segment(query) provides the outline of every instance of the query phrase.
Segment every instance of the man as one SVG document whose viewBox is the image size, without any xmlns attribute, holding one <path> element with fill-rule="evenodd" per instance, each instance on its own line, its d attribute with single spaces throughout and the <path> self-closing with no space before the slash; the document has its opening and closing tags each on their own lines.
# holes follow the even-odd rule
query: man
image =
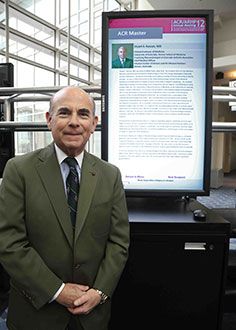
<svg viewBox="0 0 236 330">
<path fill-rule="evenodd" d="M 114 60 L 113 60 L 112 64 L 112 68 L 133 68 L 133 60 L 129 58 L 126 57 L 126 54 L 127 52 L 125 47 L 121 46 L 120 48 L 119 46 L 117 53 L 118 57 Z"/>
<path fill-rule="evenodd" d="M 109 321 L 111 298 L 127 260 L 129 241 L 129 227 L 125 196 L 121 180 L 120 172 L 116 167 L 101 160 L 85 151 L 86 144 L 95 129 L 98 119 L 94 112 L 94 101 L 87 93 L 78 87 L 69 86 L 62 89 L 53 96 L 50 103 L 50 110 L 46 114 L 47 124 L 52 133 L 54 143 L 45 148 L 10 159 L 6 165 L 0 190 L 0 261 L 11 277 L 11 284 L 7 323 L 9 330 L 60 330 L 64 329 L 107 330 Z M 71 207 L 68 196 L 79 186 L 79 193 L 77 213 Z M 79 184 L 74 180 L 75 186 L 67 185 L 67 181 L 73 171 L 74 179 L 79 174 Z M 73 166 L 67 163 L 67 156 L 73 159 Z M 75 214 L 75 224 L 71 222 Z M 77 198 L 73 194 L 73 201 Z"/>
</svg>

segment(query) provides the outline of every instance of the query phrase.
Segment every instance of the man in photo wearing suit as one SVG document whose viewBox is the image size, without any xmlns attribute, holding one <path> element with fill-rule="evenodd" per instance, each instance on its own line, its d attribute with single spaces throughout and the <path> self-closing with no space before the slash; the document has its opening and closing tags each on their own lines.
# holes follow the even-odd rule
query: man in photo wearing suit
<svg viewBox="0 0 236 330">
<path fill-rule="evenodd" d="M 112 61 L 112 68 L 133 68 L 133 60 L 129 58 L 126 57 L 127 51 L 125 47 L 122 46 L 118 48 L 117 55 L 118 55 L 116 59 Z"/>
<path fill-rule="evenodd" d="M 95 113 L 95 105 L 93 99 L 79 87 L 70 86 L 61 89 L 51 99 L 49 112 L 46 113 L 46 120 L 53 137 L 54 142 L 45 148 L 31 152 L 22 156 L 17 156 L 9 160 L 5 168 L 0 189 L 0 261 L 10 276 L 11 282 L 7 323 L 9 330 L 63 330 L 67 329 L 80 330 L 107 330 L 110 316 L 111 299 L 127 260 L 129 243 L 129 224 L 124 190 L 119 169 L 89 153 L 85 149 L 86 144 L 95 129 L 98 119 Z"/>
</svg>

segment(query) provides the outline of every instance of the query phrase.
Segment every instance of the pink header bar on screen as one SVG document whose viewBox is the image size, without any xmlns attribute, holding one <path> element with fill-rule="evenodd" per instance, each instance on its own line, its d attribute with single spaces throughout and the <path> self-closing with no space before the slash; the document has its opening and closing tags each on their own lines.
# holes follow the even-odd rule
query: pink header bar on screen
<svg viewBox="0 0 236 330">
<path fill-rule="evenodd" d="M 206 19 L 203 17 L 169 17 L 167 18 L 152 17 L 148 18 L 127 18 L 109 19 L 109 28 L 142 28 L 153 27 L 151 28 L 159 27 L 163 28 L 163 33 L 206 33 Z"/>
</svg>

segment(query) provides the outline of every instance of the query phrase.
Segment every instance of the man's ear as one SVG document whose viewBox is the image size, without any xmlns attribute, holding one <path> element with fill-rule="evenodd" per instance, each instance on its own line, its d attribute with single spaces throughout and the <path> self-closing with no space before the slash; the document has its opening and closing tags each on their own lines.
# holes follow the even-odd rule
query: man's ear
<svg viewBox="0 0 236 330">
<path fill-rule="evenodd" d="M 46 116 L 45 114 L 46 118 L 46 120 L 48 128 L 51 129 L 51 120 L 52 118 L 50 112 L 46 112 Z"/>
<path fill-rule="evenodd" d="M 98 121 L 98 116 L 94 116 L 93 122 L 93 126 L 90 132 L 92 133 L 90 134 L 93 134 L 96 128 Z"/>
</svg>

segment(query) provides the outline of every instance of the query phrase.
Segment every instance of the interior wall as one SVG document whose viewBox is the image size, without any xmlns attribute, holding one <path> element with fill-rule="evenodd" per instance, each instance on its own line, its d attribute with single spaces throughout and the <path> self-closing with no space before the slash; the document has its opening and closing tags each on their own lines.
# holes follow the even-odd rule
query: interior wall
<svg viewBox="0 0 236 330">
<path fill-rule="evenodd" d="M 214 62 L 213 60 L 214 68 L 214 73 L 228 71 L 226 70 L 236 69 L 236 17 L 235 19 L 223 20 L 214 30 L 214 45 L 213 52 Z M 236 133 L 212 133 L 218 137 L 213 138 L 212 145 L 212 169 L 220 166 L 224 170 L 224 174 L 236 169 Z M 236 122 L 236 112 L 232 112 L 228 102 L 213 102 L 213 121 Z M 222 79 L 213 81 L 213 85 L 224 86 L 229 86 L 229 80 Z"/>
<path fill-rule="evenodd" d="M 223 57 L 225 56 L 236 55 L 236 17 L 235 19 L 231 19 L 227 21 L 223 20 L 221 26 L 214 29 L 214 43 L 213 54 L 214 58 Z"/>
<path fill-rule="evenodd" d="M 150 3 L 146 0 L 136 0 L 136 9 L 141 10 L 152 10 L 154 9 L 152 5 L 150 5 Z"/>
</svg>

